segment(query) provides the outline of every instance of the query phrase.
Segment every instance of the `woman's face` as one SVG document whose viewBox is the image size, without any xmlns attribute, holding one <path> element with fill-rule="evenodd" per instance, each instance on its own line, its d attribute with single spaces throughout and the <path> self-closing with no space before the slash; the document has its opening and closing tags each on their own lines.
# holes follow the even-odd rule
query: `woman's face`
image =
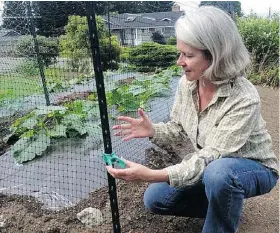
<svg viewBox="0 0 280 233">
<path fill-rule="evenodd" d="M 177 61 L 177 65 L 182 66 L 183 70 L 184 68 L 184 73 L 189 81 L 197 80 L 202 77 L 203 74 L 205 70 L 209 67 L 210 63 L 205 57 L 203 51 L 190 46 L 183 42 L 179 40 L 177 40 L 177 49 L 179 50 L 180 54 L 180 55 Z"/>
</svg>

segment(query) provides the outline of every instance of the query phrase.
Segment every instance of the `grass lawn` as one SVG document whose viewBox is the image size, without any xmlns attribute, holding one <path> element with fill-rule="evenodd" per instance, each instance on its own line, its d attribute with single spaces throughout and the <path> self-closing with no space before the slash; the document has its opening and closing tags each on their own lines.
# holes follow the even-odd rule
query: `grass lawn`
<svg viewBox="0 0 280 233">
<path fill-rule="evenodd" d="M 43 90 L 42 85 L 40 79 L 22 77 L 22 76 L 14 74 L 12 75 L 8 75 L 0 74 L 0 101 L 4 100 L 5 99 L 13 99 L 18 98 L 37 93 L 43 93 Z"/>
<path fill-rule="evenodd" d="M 37 93 L 43 93 L 43 89 L 41 80 L 39 70 L 35 68 L 30 64 L 26 63 L 16 69 L 15 73 L 7 74 L 0 74 L 0 101 L 7 99 L 12 99 L 19 98 Z M 64 80 L 68 80 L 78 76 L 80 74 L 77 72 L 73 72 L 60 68 L 47 68 L 43 71 L 45 71 L 46 80 L 54 82 L 60 82 Z"/>
<path fill-rule="evenodd" d="M 78 72 L 71 71 L 63 68 L 51 67 L 44 69 L 46 78 L 49 78 L 53 80 L 58 80 L 56 79 L 63 80 L 70 80 L 77 77 L 80 73 Z"/>
</svg>

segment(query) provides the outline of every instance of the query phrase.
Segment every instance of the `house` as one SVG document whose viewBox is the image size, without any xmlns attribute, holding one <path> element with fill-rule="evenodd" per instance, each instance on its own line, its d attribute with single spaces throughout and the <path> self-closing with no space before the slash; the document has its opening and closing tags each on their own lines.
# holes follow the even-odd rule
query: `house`
<svg viewBox="0 0 280 233">
<path fill-rule="evenodd" d="M 21 37 L 21 34 L 13 30 L 9 29 L 0 29 L 0 54 L 2 57 L 11 55 L 12 52 L 16 45 L 16 44 Z"/>
<path fill-rule="evenodd" d="M 116 15 L 110 15 L 109 19 L 110 23 L 110 30 L 112 35 L 116 35 L 119 39 L 121 45 L 138 45 L 144 42 L 152 41 L 151 37 L 154 32 L 158 32 L 163 35 L 165 42 L 170 36 L 175 37 L 175 23 L 179 17 L 180 17 L 185 13 L 179 9 L 177 5 L 174 5 L 171 12 L 161 12 L 147 13 L 133 14 L 127 13 Z M 108 16 L 102 16 L 106 27 L 109 28 L 108 20 Z"/>
</svg>

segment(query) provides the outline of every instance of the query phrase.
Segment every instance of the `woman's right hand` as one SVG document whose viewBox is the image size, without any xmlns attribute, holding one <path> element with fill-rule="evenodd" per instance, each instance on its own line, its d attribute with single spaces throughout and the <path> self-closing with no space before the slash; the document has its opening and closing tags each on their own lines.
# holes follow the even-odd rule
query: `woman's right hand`
<svg viewBox="0 0 280 233">
<path fill-rule="evenodd" d="M 140 118 L 136 119 L 134 118 L 123 116 L 118 117 L 118 120 L 126 122 L 125 124 L 116 125 L 111 128 L 114 130 L 119 130 L 118 132 L 113 135 L 120 136 L 127 136 L 122 140 L 127 141 L 131 139 L 136 138 L 153 137 L 154 133 L 154 130 L 152 126 L 152 123 L 141 108 L 139 108 L 138 111 Z"/>
</svg>

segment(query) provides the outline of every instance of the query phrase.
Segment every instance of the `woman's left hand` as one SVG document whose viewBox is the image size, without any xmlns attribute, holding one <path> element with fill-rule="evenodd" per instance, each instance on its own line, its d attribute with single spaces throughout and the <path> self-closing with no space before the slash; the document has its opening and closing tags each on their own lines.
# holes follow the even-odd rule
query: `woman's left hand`
<svg viewBox="0 0 280 233">
<path fill-rule="evenodd" d="M 153 170 L 147 167 L 137 163 L 131 162 L 133 161 L 124 160 L 126 164 L 127 168 L 123 169 L 117 169 L 113 168 L 110 166 L 106 166 L 108 173 L 110 173 L 114 178 L 121 179 L 127 181 L 136 181 L 157 182 L 161 182 L 168 181 L 168 175 L 166 171 L 164 170 Z"/>
</svg>

